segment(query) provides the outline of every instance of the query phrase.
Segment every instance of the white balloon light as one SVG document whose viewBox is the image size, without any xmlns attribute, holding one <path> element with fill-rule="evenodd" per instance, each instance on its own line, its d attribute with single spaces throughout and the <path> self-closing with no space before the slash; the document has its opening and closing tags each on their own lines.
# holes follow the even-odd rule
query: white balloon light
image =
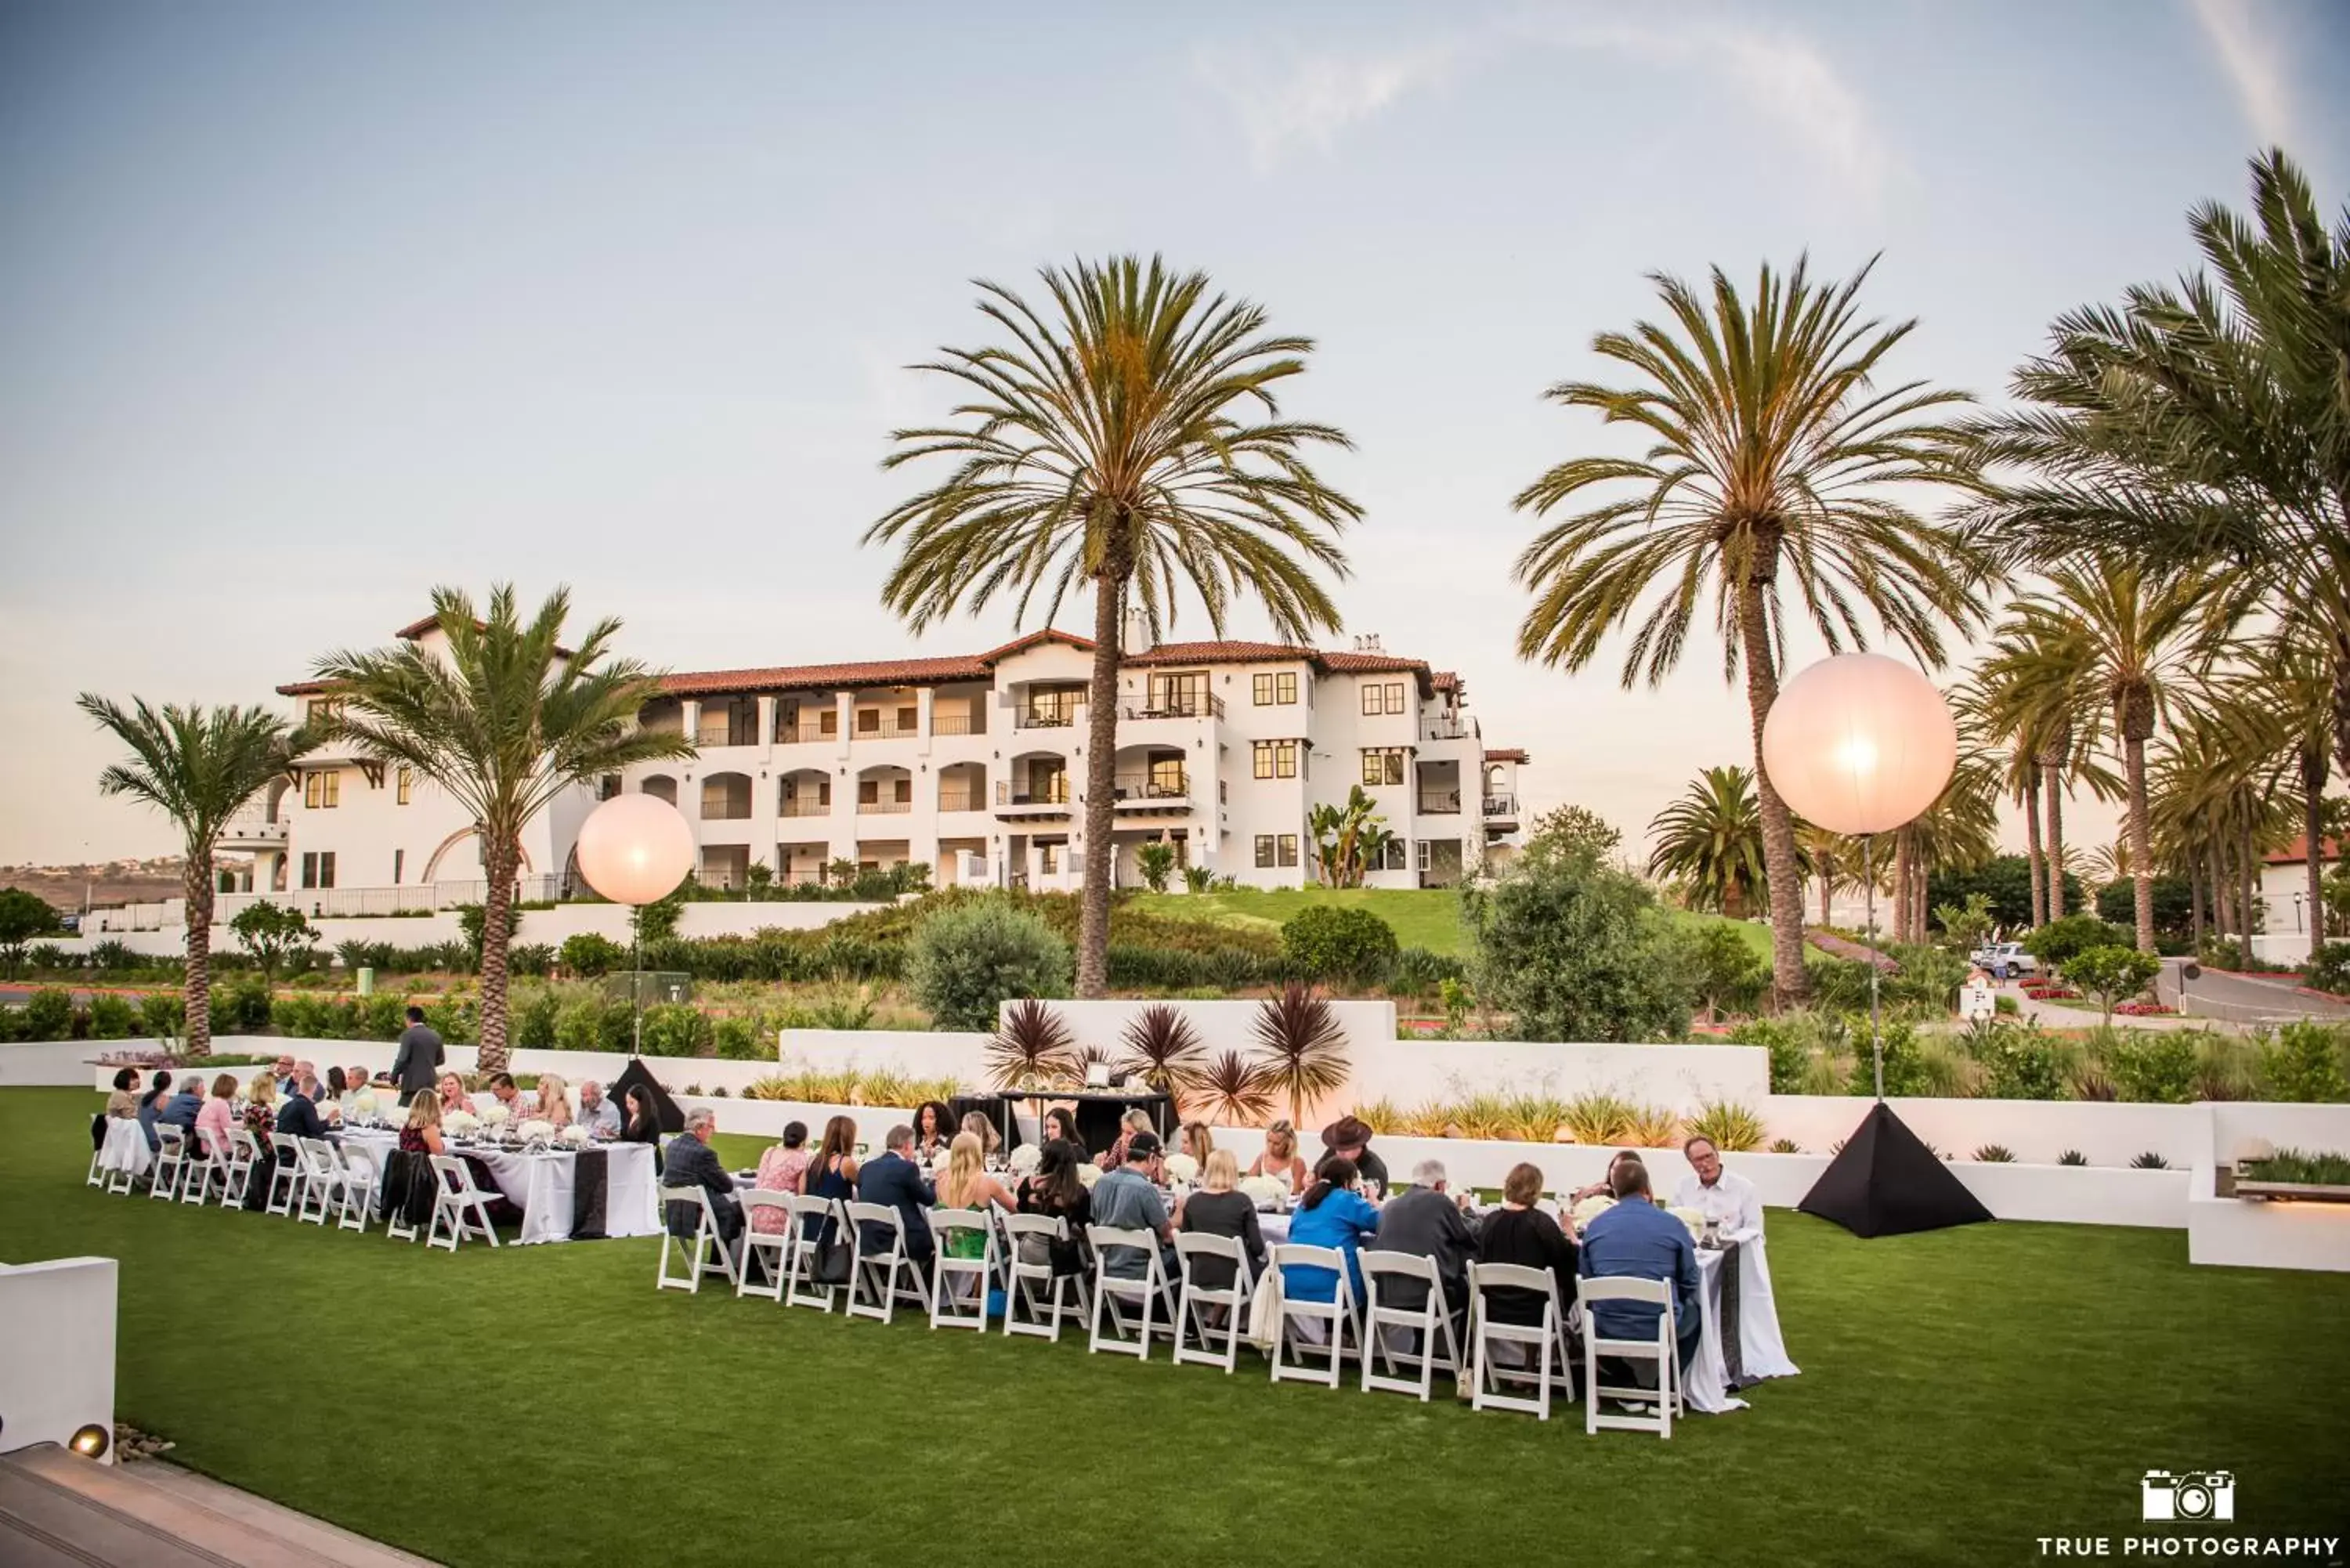
<svg viewBox="0 0 2350 1568">
<path fill-rule="evenodd" d="M 1762 759 L 1768 777 L 1796 815 L 1833 832 L 1853 836 L 1889 832 L 1912 821 L 1931 806 L 1950 778 L 1956 758 L 1956 726 L 1941 693 L 1923 674 L 1900 661 L 1877 654 L 1855 653 L 1829 658 L 1803 670 L 1783 687 L 1767 717 L 1762 738 Z"/>
<path fill-rule="evenodd" d="M 677 808 L 657 796 L 639 793 L 617 795 L 597 806 L 581 826 L 575 849 L 580 874 L 598 893 L 615 903 L 639 907 L 657 901 L 674 890 L 693 867 L 696 850 L 691 828 Z"/>
</svg>

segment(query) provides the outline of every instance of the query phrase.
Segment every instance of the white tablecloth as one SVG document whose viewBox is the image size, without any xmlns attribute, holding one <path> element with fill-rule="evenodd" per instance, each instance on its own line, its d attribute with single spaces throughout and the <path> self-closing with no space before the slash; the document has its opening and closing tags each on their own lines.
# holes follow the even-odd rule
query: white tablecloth
<svg viewBox="0 0 2350 1568">
<path fill-rule="evenodd" d="M 523 1211 L 522 1244 L 570 1241 L 577 1156 L 573 1150 L 534 1154 L 474 1147 L 457 1150 L 485 1164 L 501 1192 Z M 602 1146 L 608 1158 L 606 1233 L 608 1239 L 655 1235 L 660 1231 L 655 1147 L 645 1144 L 613 1143 Z M 382 1171 L 398 1142 L 396 1133 L 353 1129 L 341 1135 L 346 1151 L 367 1158 L 375 1168 L 374 1188 L 380 1190 Z"/>
<path fill-rule="evenodd" d="M 105 1125 L 104 1141 L 99 1158 L 99 1169 L 109 1172 L 127 1171 L 134 1177 L 144 1177 L 153 1164 L 153 1154 L 138 1122 L 131 1118 L 107 1118 Z"/>
</svg>

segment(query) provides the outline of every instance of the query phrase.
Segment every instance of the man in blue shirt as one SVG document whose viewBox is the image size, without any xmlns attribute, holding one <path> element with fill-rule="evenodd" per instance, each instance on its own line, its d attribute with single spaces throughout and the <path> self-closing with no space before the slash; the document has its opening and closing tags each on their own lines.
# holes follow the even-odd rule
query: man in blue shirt
<svg viewBox="0 0 2350 1568">
<path fill-rule="evenodd" d="M 1638 1277 L 1668 1282 L 1673 1285 L 1675 1324 L 1679 1364 L 1686 1370 L 1700 1340 L 1702 1324 L 1699 1297 L 1700 1275 L 1694 1248 L 1686 1225 L 1653 1204 L 1646 1166 L 1635 1159 L 1617 1162 L 1610 1181 L 1617 1204 L 1586 1226 L 1580 1237 L 1579 1273 L 1585 1278 Z M 1645 1303 L 1612 1302 L 1588 1305 L 1601 1337 L 1634 1340 L 1652 1339 L 1659 1309 Z"/>
<path fill-rule="evenodd" d="M 1171 1253 L 1171 1226 L 1164 1200 L 1147 1173 L 1151 1161 L 1160 1156 L 1162 1146 L 1156 1133 L 1142 1131 L 1132 1134 L 1128 1142 L 1124 1166 L 1103 1176 L 1093 1189 L 1090 1205 L 1092 1222 L 1106 1228 L 1149 1231 L 1159 1239 L 1163 1264 Z M 1142 1279 L 1148 1272 L 1148 1258 L 1132 1247 L 1110 1251 L 1105 1262 L 1105 1272 L 1121 1279 Z"/>
</svg>

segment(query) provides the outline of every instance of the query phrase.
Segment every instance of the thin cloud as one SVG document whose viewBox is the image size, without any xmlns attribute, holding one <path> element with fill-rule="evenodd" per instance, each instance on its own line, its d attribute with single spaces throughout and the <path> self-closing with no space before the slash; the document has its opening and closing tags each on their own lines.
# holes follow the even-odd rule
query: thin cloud
<svg viewBox="0 0 2350 1568">
<path fill-rule="evenodd" d="M 2291 146 L 2293 116 L 2286 63 L 2278 42 L 2257 27 L 2249 0 L 2189 0 L 2191 9 L 2220 59 L 2248 121 L 2264 143 Z"/>
<path fill-rule="evenodd" d="M 1310 54 L 1274 63 L 1225 51 L 1202 51 L 1196 59 L 1199 75 L 1233 109 L 1259 172 L 1268 171 L 1302 149 L 1327 154 L 1347 135 L 1412 97 L 1533 46 L 1626 57 L 1646 63 L 1702 70 L 1721 78 L 1757 113 L 1778 125 L 1839 183 L 1874 198 L 1895 169 L 1887 141 L 1860 95 L 1823 52 L 1804 38 L 1700 18 L 1632 24 L 1570 18 L 1516 18 L 1397 50 L 1356 55 Z"/>
</svg>

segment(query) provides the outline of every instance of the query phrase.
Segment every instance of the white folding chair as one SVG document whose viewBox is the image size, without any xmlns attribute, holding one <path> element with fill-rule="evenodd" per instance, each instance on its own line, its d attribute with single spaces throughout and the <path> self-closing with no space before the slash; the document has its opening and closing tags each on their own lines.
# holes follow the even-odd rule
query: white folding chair
<svg viewBox="0 0 2350 1568">
<path fill-rule="evenodd" d="M 1063 1217 L 1036 1214 L 1013 1214 L 1003 1217 L 1002 1225 L 1009 1243 L 1006 1263 L 1007 1293 L 1003 1334 L 1043 1337 L 1056 1343 L 1065 1320 L 1087 1320 L 1092 1295 L 1083 1274 L 1058 1274 L 1050 1262 L 1051 1246 L 1070 1241 L 1066 1221 Z M 1065 1301 L 1065 1294 L 1074 1289 L 1076 1301 Z"/>
<path fill-rule="evenodd" d="M 1229 1375 L 1234 1372 L 1253 1286 L 1245 1249 L 1240 1238 L 1180 1231 L 1173 1239 L 1178 1251 L 1180 1276 L 1173 1361 L 1222 1366 Z M 1201 1283 L 1196 1273 L 1201 1262 L 1211 1260 L 1221 1262 L 1232 1270 L 1230 1285 L 1216 1288 Z"/>
<path fill-rule="evenodd" d="M 663 1185 L 658 1194 L 661 1208 L 663 1241 L 656 1288 L 679 1288 L 696 1294 L 703 1273 L 717 1272 L 739 1287 L 740 1282 L 731 1250 L 719 1230 L 708 1192 L 700 1186 L 675 1187 Z M 691 1239 L 675 1235 L 668 1222 L 669 1204 L 689 1204 L 696 1210 L 695 1230 Z M 683 1276 L 672 1276 L 670 1262 L 674 1252 L 683 1254 L 688 1270 Z"/>
<path fill-rule="evenodd" d="M 342 1194 L 343 1171 L 330 1144 L 323 1138 L 296 1137 L 296 1141 L 300 1150 L 306 1172 L 303 1193 L 297 1208 L 297 1220 L 325 1225 L 332 1219 Z"/>
<path fill-rule="evenodd" d="M 109 1173 L 103 1164 L 106 1140 L 105 1134 L 111 1126 L 111 1118 L 100 1116 L 94 1119 L 93 1133 L 94 1147 L 86 1179 L 86 1185 L 104 1189 L 108 1184 Z"/>
<path fill-rule="evenodd" d="M 744 1218 L 743 1243 L 736 1286 L 736 1296 L 757 1295 L 782 1303 L 788 1254 L 791 1245 L 791 1195 L 778 1191 L 750 1189 L 739 1193 Z M 761 1231 L 754 1221 L 762 1212 L 777 1213 L 785 1221 L 779 1231 Z M 764 1252 L 771 1260 L 760 1265 L 768 1281 L 765 1285 L 753 1283 L 754 1265 Z"/>
<path fill-rule="evenodd" d="M 250 1130 L 239 1127 L 233 1130 L 230 1153 L 224 1172 L 221 1203 L 222 1207 L 240 1207 L 244 1203 L 249 1185 L 256 1171 L 264 1167 L 265 1156 L 261 1144 Z"/>
<path fill-rule="evenodd" d="M 1107 1350 L 1147 1360 L 1153 1333 L 1174 1337 L 1177 1325 L 1176 1310 L 1155 1231 L 1089 1224 L 1086 1232 L 1094 1257 L 1093 1298 L 1088 1315 L 1090 1354 Z M 1140 1253 L 1144 1271 L 1139 1276 L 1117 1273 L 1111 1271 L 1113 1257 L 1121 1253 Z M 1110 1333 L 1104 1333 L 1104 1317 L 1108 1318 Z M 1129 1308 L 1136 1315 L 1129 1323 Z"/>
<path fill-rule="evenodd" d="M 158 1124 L 157 1130 L 159 1147 L 150 1176 L 150 1198 L 170 1201 L 178 1196 L 179 1187 L 188 1169 L 184 1135 L 180 1128 Z"/>
<path fill-rule="evenodd" d="M 365 1149 L 342 1143 L 327 1144 L 328 1153 L 336 1168 L 336 1228 L 366 1231 L 370 1215 L 378 1172 L 373 1157 Z"/>
<path fill-rule="evenodd" d="M 808 1195 L 787 1195 L 792 1220 L 785 1260 L 785 1304 L 810 1306 L 827 1313 L 833 1309 L 836 1286 L 816 1282 L 815 1270 L 823 1247 L 824 1231 L 829 1227 L 843 1246 L 848 1239 L 841 1231 L 846 1223 L 836 1199 Z"/>
<path fill-rule="evenodd" d="M 1471 1263 L 1470 1268 L 1471 1407 L 1523 1411 L 1548 1420 L 1554 1385 L 1562 1382 L 1572 1394 L 1571 1357 L 1555 1275 L 1546 1270 L 1507 1264 Z M 1523 1290 L 1542 1298 L 1538 1323 L 1523 1324 L 1496 1320 L 1486 1293 L 1497 1289 Z M 1532 1397 L 1501 1392 L 1501 1385 L 1529 1382 L 1535 1386 Z M 1497 1347 L 1513 1347 L 1509 1359 L 1495 1355 Z"/>
<path fill-rule="evenodd" d="M 1451 1313 L 1435 1260 L 1429 1256 L 1366 1248 L 1357 1255 L 1364 1272 L 1366 1298 L 1363 1332 L 1362 1387 L 1365 1392 L 1378 1390 L 1414 1394 L 1423 1402 L 1430 1400 L 1436 1373 L 1440 1369 L 1458 1383 L 1461 1380 L 1461 1361 Z M 1397 1305 L 1397 1297 L 1423 1293 L 1420 1306 Z M 1416 1366 L 1417 1377 L 1399 1376 Z M 1412 1291 L 1407 1282 L 1423 1287 L 1419 1293 Z"/>
<path fill-rule="evenodd" d="M 990 1213 L 972 1208 L 942 1208 L 931 1210 L 929 1220 L 935 1245 L 931 1286 L 930 1320 L 931 1327 L 954 1326 L 985 1332 L 988 1321 L 988 1293 L 994 1282 L 998 1263 L 996 1227 Z M 983 1239 L 979 1257 L 953 1256 L 956 1236 L 975 1232 Z M 955 1282 L 968 1282 L 968 1289 Z"/>
<path fill-rule="evenodd" d="M 1271 1379 L 1323 1382 L 1334 1389 L 1341 1386 L 1344 1358 L 1361 1352 L 1361 1330 L 1345 1253 L 1335 1248 L 1284 1241 L 1271 1248 L 1270 1263 L 1284 1284 L 1276 1292 L 1277 1313 L 1274 1345 L 1271 1357 Z M 1325 1302 L 1295 1297 L 1285 1286 L 1285 1268 L 1300 1266 L 1318 1268 L 1335 1272 L 1334 1299 Z M 1327 1337 L 1318 1342 L 1300 1332 L 1307 1324 L 1318 1324 Z M 1316 1371 L 1304 1358 L 1317 1354 L 1327 1355 L 1326 1368 Z"/>
<path fill-rule="evenodd" d="M 273 1160 L 269 1170 L 265 1213 L 291 1218 L 296 1217 L 307 1180 L 307 1167 L 298 1141 L 290 1135 L 272 1131 L 267 1137 Z"/>
<path fill-rule="evenodd" d="M 904 1219 L 894 1206 L 847 1200 L 841 1205 L 849 1224 L 851 1249 L 850 1276 L 845 1310 L 847 1316 L 868 1316 L 885 1323 L 892 1322 L 895 1305 L 902 1299 L 927 1307 L 930 1296 L 920 1266 L 907 1252 Z M 876 1246 L 868 1234 L 868 1225 L 886 1232 L 887 1244 Z"/>
<path fill-rule="evenodd" d="M 1595 1434 L 1603 1428 L 1654 1431 L 1669 1441 L 1674 1418 L 1685 1413 L 1672 1287 L 1668 1282 L 1631 1276 L 1586 1277 L 1577 1282 L 1582 1303 L 1586 1376 L 1586 1434 Z M 1601 1336 L 1595 1307 L 1599 1303 L 1653 1303 L 1659 1310 L 1654 1338 L 1618 1339 Z M 1598 1366 L 1603 1356 L 1627 1361 L 1653 1361 L 1658 1368 L 1659 1384 L 1653 1389 L 1637 1385 L 1602 1386 Z M 1623 1403 L 1654 1406 L 1653 1417 L 1625 1411 L 1602 1413 L 1602 1397 Z"/>
<path fill-rule="evenodd" d="M 500 1243 L 485 1210 L 499 1196 L 474 1188 L 470 1169 L 463 1159 L 447 1156 L 427 1156 L 436 1179 L 434 1207 L 426 1237 L 427 1248 L 441 1246 L 455 1253 L 467 1234 L 477 1234 L 495 1249 Z"/>
<path fill-rule="evenodd" d="M 189 1135 L 185 1149 L 187 1161 L 181 1183 L 180 1200 L 184 1204 L 202 1206 L 209 1199 L 213 1189 L 221 1185 L 225 1179 L 224 1151 L 213 1148 L 200 1131 Z"/>
</svg>

